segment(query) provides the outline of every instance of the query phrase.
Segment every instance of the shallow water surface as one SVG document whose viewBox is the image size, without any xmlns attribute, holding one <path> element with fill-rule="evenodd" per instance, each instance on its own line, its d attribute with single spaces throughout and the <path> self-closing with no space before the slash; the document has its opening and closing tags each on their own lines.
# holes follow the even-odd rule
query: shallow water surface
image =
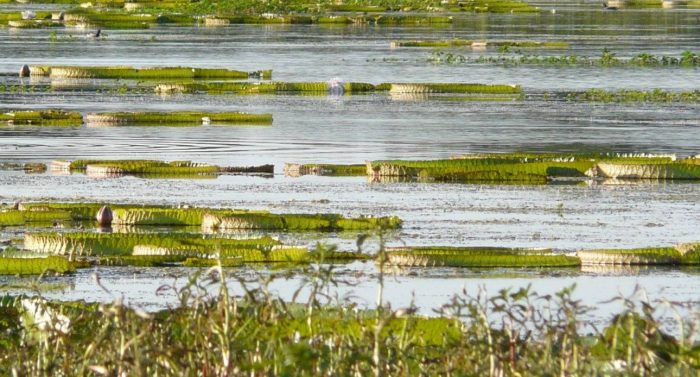
<svg viewBox="0 0 700 377">
<path fill-rule="evenodd" d="M 141 30 L 107 30 L 103 41 L 84 38 L 85 30 L 58 30 L 50 42 L 50 30 L 0 29 L 0 87 L 33 83 L 15 76 L 22 64 L 227 67 L 242 70 L 272 69 L 275 81 L 326 81 L 336 76 L 352 82 L 470 82 L 518 84 L 527 92 L 523 99 L 496 101 L 463 101 L 450 96 L 400 96 L 384 94 L 334 96 L 252 95 L 177 95 L 160 97 L 150 92 L 120 94 L 114 90 L 98 94 L 94 89 L 0 92 L 0 110 L 60 108 L 83 112 L 203 110 L 272 113 L 273 126 L 54 128 L 0 126 L 0 161 L 20 162 L 78 158 L 187 160 L 237 166 L 275 164 L 275 177 L 226 176 L 205 180 L 123 178 L 111 179 L 0 171 L 0 201 L 98 201 L 263 209 L 285 213 L 333 212 L 348 215 L 398 215 L 404 220 L 404 229 L 385 235 L 388 246 L 415 245 L 546 247 L 568 252 L 580 249 L 661 246 L 700 240 L 700 183 L 654 182 L 531 186 L 417 183 L 370 183 L 365 178 L 283 177 L 284 162 L 355 163 L 380 159 L 432 159 L 473 152 L 629 152 L 693 154 L 700 153 L 700 104 L 590 103 L 545 98 L 588 88 L 690 91 L 699 89 L 700 68 L 678 68 L 505 66 L 482 64 L 434 64 L 428 61 L 435 48 L 391 48 L 390 41 L 405 39 L 545 40 L 570 42 L 571 48 L 511 51 L 507 54 L 599 56 L 605 47 L 623 59 L 642 53 L 678 56 L 685 50 L 700 52 L 700 9 L 601 11 L 597 2 L 541 1 L 536 4 L 547 12 L 537 15 L 459 15 L 453 25 L 441 27 L 407 27 L 271 25 L 234 25 L 222 28 L 186 27 L 157 27 Z M 409 269 L 387 280 L 385 297 L 396 308 L 415 302 L 427 315 L 465 287 L 473 293 L 483 286 L 490 293 L 530 285 L 540 293 L 552 293 L 576 283 L 576 297 L 597 309 L 590 315 L 603 320 L 620 307 L 600 303 L 617 294 L 630 295 L 638 284 L 654 298 L 694 302 L 700 281 L 696 270 L 652 268 L 616 271 L 542 270 L 475 271 L 464 269 Z M 54 280 L 71 286 L 66 291 L 45 293 L 50 298 L 107 301 L 123 296 L 128 303 L 155 310 L 176 302 L 174 297 L 155 293 L 163 284 L 182 284 L 193 269 L 173 268 L 156 269 L 99 267 Z M 371 308 L 376 290 L 376 267 L 371 263 L 355 263 L 339 267 L 339 274 L 354 283 L 337 289 L 340 296 L 352 292 L 354 301 Z M 290 243 L 309 245 L 324 241 L 352 251 L 357 233 L 272 233 Z M 303 277 L 296 273 L 287 281 L 279 281 L 274 288 L 287 298 Z M 499 55 L 499 51 L 456 48 L 448 51 L 470 57 Z M 1 229 L 0 238 L 20 237 L 27 229 Z M 94 79 L 91 84 L 114 88 L 124 83 Z M 110 292 L 103 291 L 91 278 L 96 272 Z M 269 272 L 268 268 L 243 268 L 237 273 Z M 377 249 L 377 240 L 371 240 L 368 249 Z M 0 284 L 16 279 L 0 276 Z"/>
</svg>

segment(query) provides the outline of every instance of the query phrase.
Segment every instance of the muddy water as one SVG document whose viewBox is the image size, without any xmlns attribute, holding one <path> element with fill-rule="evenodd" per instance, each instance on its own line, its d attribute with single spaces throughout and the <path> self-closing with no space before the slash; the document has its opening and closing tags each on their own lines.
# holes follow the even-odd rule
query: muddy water
<svg viewBox="0 0 700 377">
<path fill-rule="evenodd" d="M 0 127 L 0 161 L 46 161 L 56 158 L 128 158 L 185 159 L 229 165 L 275 164 L 278 174 L 273 178 L 223 176 L 213 180 L 94 179 L 83 176 L 26 175 L 18 172 L 0 172 L 0 200 L 81 200 L 142 202 L 267 209 L 279 212 L 336 212 L 348 215 L 398 215 L 406 221 L 402 231 L 388 235 L 388 245 L 482 245 L 552 247 L 563 251 L 599 247 L 637 247 L 699 241 L 700 184 L 656 183 L 601 185 L 499 186 L 404 183 L 376 184 L 360 178 L 282 177 L 283 162 L 321 162 L 356 163 L 374 159 L 403 158 L 444 158 L 456 153 L 502 151 L 601 151 L 677 153 L 683 156 L 700 152 L 700 106 L 696 104 L 599 104 L 541 100 L 541 93 L 602 88 L 696 90 L 700 81 L 700 69 L 664 69 L 466 65 L 436 65 L 427 61 L 434 49 L 391 49 L 390 40 L 443 38 L 568 41 L 572 47 L 567 50 L 522 50 L 531 54 L 599 56 L 605 46 L 624 59 L 640 53 L 678 55 L 685 50 L 700 51 L 700 11 L 687 9 L 602 12 L 595 3 L 539 2 L 548 13 L 537 15 L 463 15 L 454 25 L 437 28 L 393 27 L 239 26 L 213 29 L 203 28 L 158 27 L 146 30 L 110 30 L 102 42 L 84 38 L 86 31 L 56 30 L 56 42 L 49 42 L 49 30 L 0 30 L 0 85 L 22 83 L 15 75 L 21 64 L 130 65 L 138 66 L 179 65 L 254 70 L 271 67 L 276 81 L 325 81 L 336 75 L 348 81 L 383 82 L 475 82 L 519 84 L 531 95 L 521 101 L 477 102 L 370 95 L 348 96 L 219 96 L 185 95 L 163 97 L 147 94 L 97 94 L 90 92 L 0 93 L 0 109 L 57 107 L 85 112 L 132 110 L 194 110 L 268 112 L 275 116 L 272 127 L 127 128 L 79 128 L 53 129 Z M 579 297 L 592 306 L 621 292 L 629 295 L 637 283 L 655 296 L 681 301 L 693 300 L 700 281 L 695 271 L 653 269 L 605 272 L 553 271 L 483 273 L 465 270 L 416 271 L 387 282 L 386 298 L 396 306 L 406 305 L 415 291 L 416 304 L 428 313 L 466 285 L 471 289 L 482 286 L 494 294 L 499 288 L 531 285 L 545 294 L 577 282 Z M 130 303 L 156 309 L 173 302 L 173 298 L 156 295 L 156 288 L 192 271 L 184 269 L 101 268 L 58 279 L 72 286 L 50 297 L 107 301 L 123 295 Z M 374 299 L 374 265 L 357 263 L 342 268 L 359 286 L 342 288 L 340 293 L 355 292 L 359 301 L 370 306 Z M 291 243 L 310 244 L 324 240 L 352 250 L 355 234 L 276 234 Z M 453 49 L 470 57 L 499 54 L 493 50 Z M 113 294 L 99 290 L 89 276 L 97 271 Z M 605 317 L 613 308 L 599 304 L 596 316 Z M 3 230 L 3 237 L 21 236 L 23 229 Z M 280 292 L 288 295 L 291 284 L 280 284 Z"/>
</svg>

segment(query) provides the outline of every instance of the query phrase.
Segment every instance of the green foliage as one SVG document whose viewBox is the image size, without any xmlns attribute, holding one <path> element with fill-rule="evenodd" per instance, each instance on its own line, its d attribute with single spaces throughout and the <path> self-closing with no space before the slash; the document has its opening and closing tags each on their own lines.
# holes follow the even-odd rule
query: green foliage
<svg viewBox="0 0 700 377">
<path fill-rule="evenodd" d="M 293 176 L 304 175 L 336 176 L 362 176 L 366 175 L 366 168 L 365 164 L 353 164 L 349 165 L 335 164 L 285 164 L 285 174 Z"/>
<path fill-rule="evenodd" d="M 251 229 L 297 231 L 331 231 L 354 230 L 393 229 L 400 228 L 402 221 L 396 216 L 384 217 L 369 217 L 347 218 L 334 214 L 282 214 L 260 213 L 238 213 L 210 213 L 203 223 L 203 227 L 215 229 Z"/>
<path fill-rule="evenodd" d="M 57 256 L 50 256 L 43 258 L 12 258 L 0 257 L 0 275 L 39 275 L 49 271 L 61 274 L 74 272 L 76 268 L 76 264 L 69 262 L 66 258 Z"/>
<path fill-rule="evenodd" d="M 428 47 L 439 48 L 462 47 L 470 47 L 477 41 L 461 39 L 450 39 L 446 40 L 396 40 L 391 42 L 391 47 Z M 543 42 L 537 41 L 487 41 L 481 42 L 487 47 L 505 47 L 507 52 L 507 48 L 515 47 L 522 48 L 552 48 L 561 49 L 570 48 L 569 43 L 561 41 L 547 41 Z"/>
<path fill-rule="evenodd" d="M 26 211 L 13 210 L 9 210 L 0 212 L 0 226 L 20 226 L 29 223 L 51 223 L 57 221 L 66 221 L 71 220 L 71 213 L 67 211 L 59 210 Z"/>
<path fill-rule="evenodd" d="M 389 263 L 400 265 L 415 266 L 439 266 L 462 267 L 575 267 L 580 265 L 578 258 L 554 253 L 550 250 L 538 250 L 516 249 L 493 247 L 409 247 L 409 248 L 388 249 L 388 257 Z"/>
<path fill-rule="evenodd" d="M 659 103 L 682 102 L 700 102 L 700 90 L 679 92 L 668 91 L 657 88 L 649 91 L 635 90 L 626 90 L 610 91 L 602 89 L 590 89 L 583 92 L 572 92 L 567 95 L 567 100 L 572 101 L 612 102 L 644 102 Z"/>
<path fill-rule="evenodd" d="M 545 183 L 552 179 L 561 178 L 567 179 L 607 177 L 657 179 L 700 179 L 700 165 L 696 164 L 694 159 L 675 160 L 674 156 L 654 155 L 584 154 L 515 154 L 490 154 L 468 155 L 446 160 L 393 160 L 368 162 L 367 167 L 369 176 L 380 177 L 411 177 L 426 178 L 438 181 L 465 182 L 504 182 Z"/>
<path fill-rule="evenodd" d="M 0 113 L 0 123 L 6 123 L 12 125 L 54 126 L 81 126 L 83 122 L 82 115 L 78 112 L 70 112 L 51 109 L 53 110 L 27 111 L 5 111 L 4 113 Z"/>
<path fill-rule="evenodd" d="M 155 233 L 99 233 L 77 232 L 64 234 L 54 233 L 25 233 L 25 248 L 33 251 L 54 254 L 108 256 L 130 256 L 137 245 L 144 245 L 167 250 L 173 255 L 188 256 L 208 256 L 223 252 L 245 248 L 267 250 L 281 243 L 269 237 L 265 237 L 249 239 L 238 239 L 214 237 L 209 237 L 198 234 L 175 233 L 171 234 Z"/>
<path fill-rule="evenodd" d="M 271 125 L 273 120 L 271 114 L 254 114 L 238 112 L 195 112 L 191 111 L 185 112 L 128 112 L 106 113 L 97 113 L 88 115 L 88 123 L 92 119 L 98 123 L 121 125 L 165 125 L 183 123 L 201 125 L 204 121 L 205 117 L 213 124 L 243 124 L 266 125 Z"/>
<path fill-rule="evenodd" d="M 136 256 L 126 255 L 121 256 L 104 256 L 97 259 L 97 265 L 114 266 L 126 266 L 149 267 L 162 267 L 184 262 L 188 258 L 183 255 L 140 255 Z"/>
<path fill-rule="evenodd" d="M 427 61 L 436 64 L 495 64 L 508 66 L 529 65 L 536 65 L 566 67 L 580 67 L 584 66 L 595 67 L 617 67 L 621 68 L 638 67 L 660 68 L 671 67 L 700 67 L 700 56 L 689 50 L 684 52 L 679 56 L 654 55 L 647 53 L 642 53 L 626 59 L 619 58 L 616 54 L 606 49 L 602 53 L 600 57 L 579 56 L 574 54 L 557 56 L 556 55 L 542 56 L 524 54 L 506 55 L 508 51 L 515 47 L 521 48 L 538 46 L 509 45 L 506 43 L 501 45 L 500 55 L 483 55 L 475 58 L 454 52 L 439 50 L 432 52 Z M 564 48 L 563 42 L 552 42 L 552 46 L 540 46 L 538 47 Z M 418 43 L 416 47 L 428 47 L 432 41 L 425 41 L 425 46 L 420 45 L 424 42 Z M 450 46 L 447 40 L 445 45 L 437 45 L 434 47 L 456 47 L 460 45 Z M 408 46 L 413 46 L 411 41 L 399 41 L 401 47 L 407 42 Z"/>
<path fill-rule="evenodd" d="M 40 75 L 48 75 L 54 78 L 90 78 L 113 79 L 157 79 L 161 80 L 166 79 L 247 79 L 250 77 L 258 77 L 261 72 L 247 72 L 218 68 L 165 67 L 136 68 L 125 66 L 104 66 L 100 67 L 80 66 L 43 66 L 38 67 L 41 71 Z M 36 75 L 36 68 L 32 68 L 32 75 Z"/>
</svg>

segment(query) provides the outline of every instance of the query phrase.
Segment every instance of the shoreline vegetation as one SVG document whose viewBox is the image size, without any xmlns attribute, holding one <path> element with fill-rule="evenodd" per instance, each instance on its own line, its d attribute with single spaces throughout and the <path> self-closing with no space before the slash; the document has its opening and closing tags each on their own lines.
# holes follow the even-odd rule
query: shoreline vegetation
<svg viewBox="0 0 700 377">
<path fill-rule="evenodd" d="M 293 375 L 324 376 L 347 375 L 550 375 L 693 375 L 699 366 L 700 354 L 695 336 L 697 320 L 691 304 L 653 301 L 617 296 L 609 300 L 621 308 L 602 324 L 587 317 L 590 309 L 575 298 L 575 286 L 566 287 L 552 295 L 540 295 L 529 288 L 503 290 L 495 294 L 463 292 L 453 296 L 431 316 L 421 315 L 415 306 L 393 308 L 382 300 L 384 271 L 377 278 L 378 303 L 370 310 L 326 294 L 330 288 L 343 283 L 334 277 L 333 268 L 315 264 L 302 270 L 311 277 L 300 284 L 290 302 L 269 291 L 269 285 L 286 277 L 280 274 L 246 276 L 226 274 L 218 264 L 203 274 L 194 274 L 183 287 L 166 289 L 177 302 L 168 309 L 151 312 L 126 306 L 119 300 L 109 304 L 97 304 L 80 301 L 56 302 L 37 296 L 0 296 L 0 367 L 7 371 L 32 375 L 57 374 L 111 374 L 194 375 L 204 372 L 208 375 Z M 664 322 L 662 307 L 677 313 L 692 312 L 690 317 L 676 316 Z M 109 290 L 96 279 L 101 289 Z"/>
</svg>

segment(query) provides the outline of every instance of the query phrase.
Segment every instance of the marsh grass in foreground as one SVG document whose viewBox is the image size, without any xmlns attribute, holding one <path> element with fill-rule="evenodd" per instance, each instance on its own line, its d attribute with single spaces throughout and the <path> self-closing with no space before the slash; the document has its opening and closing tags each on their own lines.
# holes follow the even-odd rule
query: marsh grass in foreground
<svg viewBox="0 0 700 377">
<path fill-rule="evenodd" d="M 288 273 L 242 274 L 227 275 L 217 266 L 200 275 L 193 275 L 182 289 L 165 286 L 158 291 L 173 294 L 179 303 L 169 309 L 151 313 L 125 307 L 120 300 L 108 305 L 79 302 L 49 302 L 40 297 L 4 296 L 0 299 L 0 368 L 28 376 L 106 374 L 267 376 L 408 375 L 480 375 L 489 376 L 528 375 L 679 375 L 696 375 L 700 366 L 700 347 L 695 339 L 698 328 L 697 306 L 679 303 L 639 301 L 621 297 L 612 298 L 622 309 L 601 328 L 587 316 L 590 309 L 574 297 L 574 287 L 565 288 L 553 295 L 539 295 L 528 288 L 514 290 L 504 289 L 492 296 L 462 291 L 438 309 L 435 318 L 418 315 L 415 307 L 393 308 L 383 302 L 383 272 L 377 279 L 378 305 L 370 311 L 325 293 L 332 287 L 344 283 L 331 268 L 316 264 L 299 272 L 306 278 L 289 301 L 272 293 L 269 286 L 276 280 L 288 278 Z M 664 322 L 656 310 L 665 308 L 677 312 L 691 312 L 686 318 L 678 315 L 673 323 Z M 676 335 L 668 334 L 669 324 Z"/>
</svg>

